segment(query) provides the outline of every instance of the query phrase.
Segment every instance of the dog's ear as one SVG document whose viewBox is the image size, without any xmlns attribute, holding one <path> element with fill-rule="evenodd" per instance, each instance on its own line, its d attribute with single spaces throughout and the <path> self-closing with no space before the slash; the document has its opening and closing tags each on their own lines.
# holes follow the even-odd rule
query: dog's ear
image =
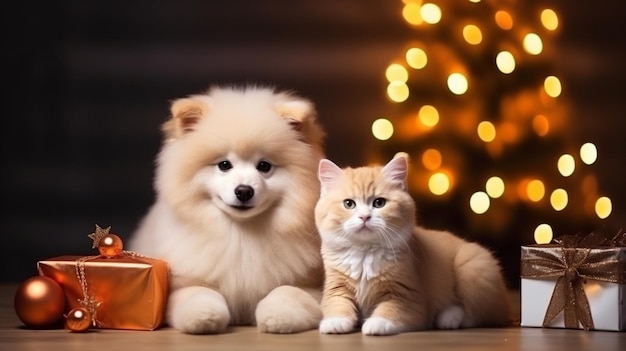
<svg viewBox="0 0 626 351">
<path fill-rule="evenodd" d="M 209 106 L 204 102 L 194 97 L 189 97 L 175 100 L 170 107 L 171 118 L 163 124 L 162 128 L 167 138 L 177 138 L 191 131 L 193 131 L 198 121 L 206 115 Z"/>
<path fill-rule="evenodd" d="M 297 131 L 300 135 L 302 140 L 321 149 L 323 143 L 323 139 L 325 135 L 318 123 L 315 108 L 312 102 L 306 99 L 286 94 L 280 94 L 275 105 L 277 111 L 281 116 L 287 120 L 293 130 Z"/>
</svg>

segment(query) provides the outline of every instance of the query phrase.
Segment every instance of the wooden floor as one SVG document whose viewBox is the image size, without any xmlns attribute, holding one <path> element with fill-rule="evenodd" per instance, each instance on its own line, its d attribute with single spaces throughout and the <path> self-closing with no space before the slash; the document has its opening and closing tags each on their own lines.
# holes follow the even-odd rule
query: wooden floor
<svg viewBox="0 0 626 351">
<path fill-rule="evenodd" d="M 576 330 L 509 327 L 500 329 L 471 329 L 455 331 L 437 331 L 417 332 L 385 337 L 367 337 L 357 333 L 346 335 L 320 335 L 316 330 L 292 335 L 280 335 L 262 334 L 252 327 L 237 327 L 224 334 L 196 336 L 183 334 L 170 328 L 165 328 L 154 331 L 134 331 L 98 330 L 86 333 L 71 333 L 65 330 L 29 330 L 25 328 L 14 313 L 13 304 L 14 293 L 17 285 L 0 285 L 0 350 L 15 351 L 29 350 L 62 351 L 81 351 L 104 350 L 109 351 L 132 350 L 136 351 L 147 350 L 153 351 L 168 350 L 295 350 L 303 351 L 312 350 L 350 351 L 355 350 L 397 351 L 410 350 L 446 350 L 499 351 L 506 350 L 557 351 L 561 350 L 574 351 L 580 350 L 609 351 L 626 350 L 626 332 L 587 332 Z M 517 302 L 517 294 L 512 297 Z"/>
</svg>

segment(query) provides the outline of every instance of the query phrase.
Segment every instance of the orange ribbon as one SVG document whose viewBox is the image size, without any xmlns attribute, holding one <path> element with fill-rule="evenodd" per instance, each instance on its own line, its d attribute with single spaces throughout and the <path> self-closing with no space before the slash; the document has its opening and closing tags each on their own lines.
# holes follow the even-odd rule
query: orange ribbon
<svg viewBox="0 0 626 351">
<path fill-rule="evenodd" d="M 553 292 L 542 324 L 545 328 L 563 310 L 565 328 L 578 328 L 579 322 L 585 330 L 595 329 L 589 303 L 583 285 L 587 279 L 620 284 L 624 284 L 626 280 L 626 262 L 622 262 L 623 248 L 605 245 L 622 244 L 626 235 L 620 233 L 610 241 L 598 234 L 592 233 L 586 236 L 565 236 L 557 240 L 558 245 L 531 245 L 522 247 L 521 278 L 557 278 Z"/>
</svg>

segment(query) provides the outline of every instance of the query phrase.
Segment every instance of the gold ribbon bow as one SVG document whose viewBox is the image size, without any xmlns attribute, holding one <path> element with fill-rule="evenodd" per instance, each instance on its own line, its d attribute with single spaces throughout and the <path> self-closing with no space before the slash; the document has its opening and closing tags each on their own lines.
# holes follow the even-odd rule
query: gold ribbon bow
<svg viewBox="0 0 626 351">
<path fill-rule="evenodd" d="M 624 284 L 626 280 L 626 262 L 621 261 L 620 257 L 622 253 L 620 248 L 605 246 L 619 244 L 624 237 L 623 233 L 609 240 L 596 232 L 585 236 L 566 236 L 556 240 L 557 245 L 531 245 L 522 247 L 521 274 L 522 278 L 557 278 L 553 292 L 542 324 L 545 328 L 563 310 L 565 328 L 578 328 L 579 322 L 585 330 L 595 329 L 588 299 L 584 290 L 584 282 L 589 279 L 605 282 Z"/>
</svg>

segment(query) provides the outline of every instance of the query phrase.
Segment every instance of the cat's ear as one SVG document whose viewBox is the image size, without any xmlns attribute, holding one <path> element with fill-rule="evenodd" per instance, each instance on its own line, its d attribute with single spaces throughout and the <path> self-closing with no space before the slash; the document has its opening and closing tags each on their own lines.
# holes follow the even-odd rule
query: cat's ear
<svg viewBox="0 0 626 351">
<path fill-rule="evenodd" d="M 341 168 L 331 161 L 327 159 L 323 159 L 319 161 L 318 172 L 318 178 L 320 182 L 321 186 L 321 196 L 325 195 L 325 194 L 330 186 L 343 172 Z"/>
<path fill-rule="evenodd" d="M 408 164 L 406 155 L 402 153 L 399 153 L 390 161 L 383 167 L 382 172 L 385 176 L 393 182 L 401 186 L 403 190 L 407 190 L 407 182 Z"/>
</svg>

